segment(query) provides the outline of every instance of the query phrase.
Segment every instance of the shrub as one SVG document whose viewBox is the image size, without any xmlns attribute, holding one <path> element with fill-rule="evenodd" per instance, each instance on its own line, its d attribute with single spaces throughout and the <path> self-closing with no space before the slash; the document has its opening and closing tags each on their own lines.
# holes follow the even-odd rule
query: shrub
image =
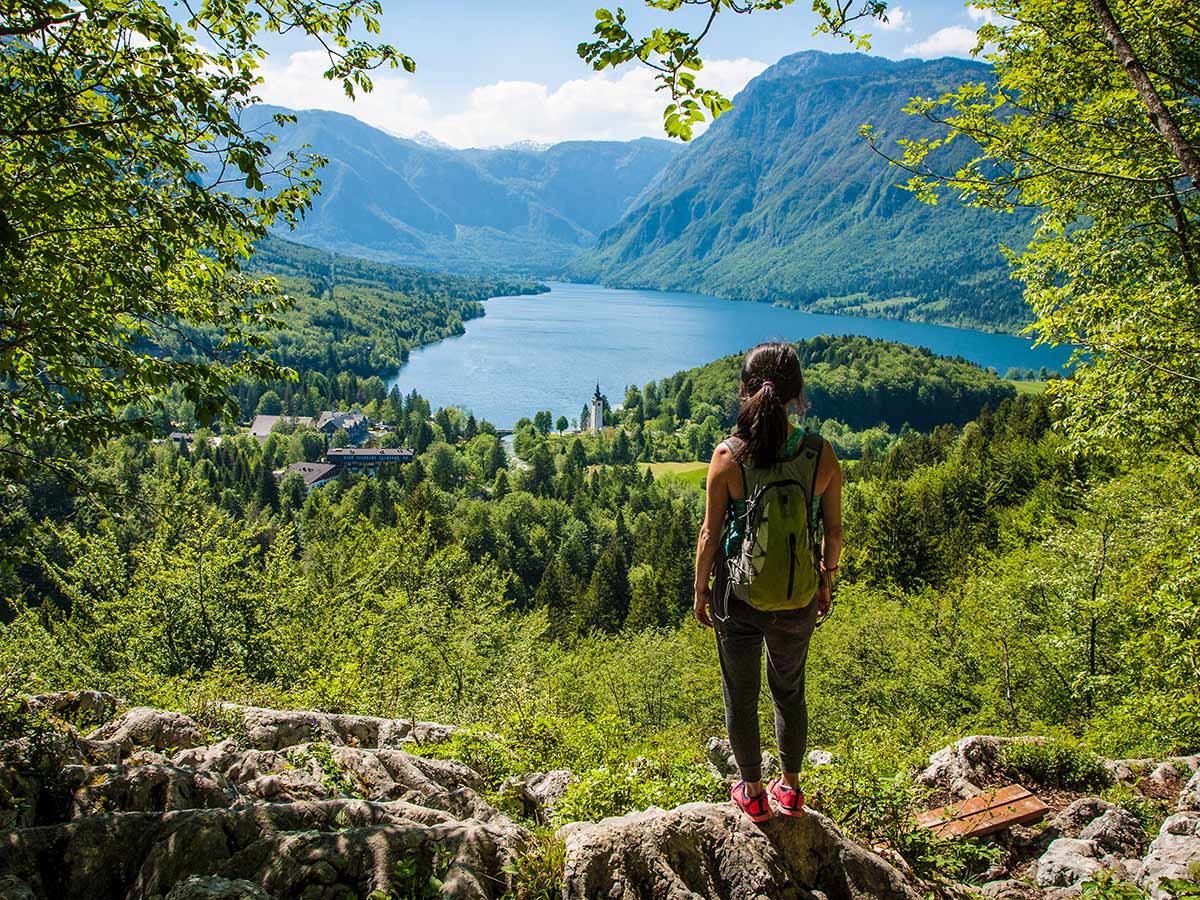
<svg viewBox="0 0 1200 900">
<path fill-rule="evenodd" d="M 1127 810 L 1137 816 L 1148 834 L 1157 834 L 1164 820 L 1172 813 L 1172 805 L 1164 800 L 1144 796 L 1125 783 L 1117 783 L 1102 793 L 1102 798 Z"/>
<path fill-rule="evenodd" d="M 718 802 L 727 798 L 727 784 L 693 760 L 640 757 L 629 762 L 597 767 L 583 774 L 578 782 L 570 786 L 565 796 L 556 805 L 554 811 L 556 822 L 594 821 L 611 816 L 622 815 L 654 806 L 669 808 L 693 801 Z"/>
<path fill-rule="evenodd" d="M 393 867 L 391 883 L 387 890 L 375 890 L 368 896 L 368 900 L 436 900 L 442 896 L 445 878 L 453 861 L 453 854 L 443 845 L 432 842 L 424 842 L 410 855 L 398 860 Z"/>
<path fill-rule="evenodd" d="M 1184 879 L 1163 879 L 1158 886 L 1160 894 L 1139 887 L 1129 882 L 1118 879 L 1109 871 L 1102 871 L 1081 886 L 1081 900 L 1152 900 L 1157 896 L 1167 900 L 1200 900 L 1200 862 L 1192 865 L 1192 878 Z"/>
<path fill-rule="evenodd" d="M 1013 776 L 1022 777 L 1040 784 L 1081 791 L 1099 790 L 1111 785 L 1111 777 L 1100 758 L 1086 749 L 1065 741 L 1052 739 L 1044 742 L 1014 742 L 1005 746 L 1001 752 L 999 762 L 1004 771 Z"/>
<path fill-rule="evenodd" d="M 810 806 L 828 815 L 851 836 L 867 844 L 886 844 L 898 851 L 921 877 L 939 876 L 960 880 L 995 863 L 999 857 L 999 849 L 967 840 L 944 840 L 916 824 L 916 812 L 923 807 L 928 791 L 916 786 L 903 768 L 894 768 L 895 761 L 849 753 L 842 755 L 837 763 L 813 769 L 804 776 L 810 795 Z"/>
<path fill-rule="evenodd" d="M 541 828 L 533 831 L 529 841 L 513 864 L 504 868 L 512 881 L 511 888 L 501 900 L 561 900 L 565 864 L 565 844 L 556 837 L 552 829 Z"/>
</svg>

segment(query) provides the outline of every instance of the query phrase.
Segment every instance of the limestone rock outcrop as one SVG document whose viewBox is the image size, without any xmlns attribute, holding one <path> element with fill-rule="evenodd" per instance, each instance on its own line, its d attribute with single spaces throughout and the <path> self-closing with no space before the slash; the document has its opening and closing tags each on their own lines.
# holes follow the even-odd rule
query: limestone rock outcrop
<svg viewBox="0 0 1200 900">
<path fill-rule="evenodd" d="M 1000 753 L 1004 746 L 1016 742 L 1041 742 L 1043 738 L 1033 737 L 1000 737 L 985 735 L 974 735 L 962 739 L 938 751 L 931 756 L 927 768 L 917 775 L 917 780 L 926 786 L 946 788 L 960 800 L 981 794 L 984 785 L 997 774 Z"/>
<path fill-rule="evenodd" d="M 462 763 L 422 757 L 418 748 L 448 737 L 454 729 L 434 723 L 229 706 L 221 709 L 222 739 L 214 740 L 188 715 L 136 706 L 82 738 L 68 731 L 61 734 L 61 763 L 55 774 L 16 764 L 0 766 L 0 785 L 8 785 L 13 807 L 0 829 L 0 898 L 88 897 L 92 900 L 292 900 L 343 900 L 381 890 L 410 891 L 433 875 L 444 883 L 444 897 L 496 898 L 509 887 L 509 867 L 528 834 L 482 798 L 480 776 Z M 18 745 L 5 759 L 20 759 Z"/>
<path fill-rule="evenodd" d="M 556 804 L 565 796 L 570 785 L 578 781 L 577 777 L 568 769 L 560 769 L 547 772 L 530 773 L 521 778 L 511 778 L 501 785 L 501 793 L 514 797 L 520 805 L 524 815 L 542 824 L 548 824 L 552 821 Z"/>
<path fill-rule="evenodd" d="M 728 739 L 714 736 L 709 738 L 706 745 L 706 753 L 708 768 L 717 777 L 732 782 L 740 778 L 739 771 Z M 761 766 L 764 780 L 780 775 L 780 766 L 776 757 L 765 749 L 762 754 Z"/>
<path fill-rule="evenodd" d="M 902 873 L 885 860 L 843 836 L 831 821 L 815 812 L 796 819 L 778 817 L 758 827 L 730 804 L 690 803 L 671 810 L 655 809 L 592 823 L 573 823 L 560 830 L 566 846 L 564 900 L 692 900 L 704 898 L 803 900 L 823 896 L 832 900 L 915 900 L 919 896 Z"/>
<path fill-rule="evenodd" d="M 1137 883 L 1148 890 L 1158 900 L 1169 895 L 1161 884 L 1164 879 L 1178 879 L 1191 878 L 1200 881 L 1200 770 L 1197 770 L 1183 788 L 1177 802 L 1177 812 L 1164 821 L 1137 873 Z"/>
<path fill-rule="evenodd" d="M 128 753 L 137 747 L 145 747 L 160 751 L 195 747 L 203 741 L 199 726 L 193 719 L 180 713 L 144 707 L 134 707 L 116 719 L 98 728 L 87 737 L 89 741 L 110 743 L 118 746 L 123 754 Z"/>
</svg>

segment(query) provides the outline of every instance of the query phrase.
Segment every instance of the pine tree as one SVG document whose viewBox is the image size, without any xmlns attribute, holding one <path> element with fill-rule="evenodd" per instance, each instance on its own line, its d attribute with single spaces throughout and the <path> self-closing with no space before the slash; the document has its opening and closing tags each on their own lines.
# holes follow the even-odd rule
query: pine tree
<svg viewBox="0 0 1200 900">
<path fill-rule="evenodd" d="M 626 624 L 631 630 L 641 630 L 647 628 L 667 627 L 671 624 L 672 614 L 669 604 L 664 601 L 658 578 L 650 565 L 643 563 L 632 568 L 629 573 L 630 590 L 631 594 L 630 609 Z"/>
<path fill-rule="evenodd" d="M 535 447 L 530 458 L 530 466 L 525 474 L 524 481 L 525 489 L 538 496 L 551 496 L 554 491 L 555 466 L 549 450 L 543 441 Z"/>
<path fill-rule="evenodd" d="M 415 459 L 404 467 L 404 482 L 405 492 L 410 494 L 425 480 L 426 474 L 424 466 L 419 459 Z"/>
<path fill-rule="evenodd" d="M 630 558 L 630 552 L 632 544 L 631 536 L 627 527 L 622 509 L 618 508 L 615 525 L 614 540 L 627 564 Z"/>
<path fill-rule="evenodd" d="M 563 640 L 571 636 L 575 631 L 572 584 L 571 579 L 563 574 L 557 557 L 553 557 L 547 565 L 534 597 L 534 606 L 547 608 L 548 634 L 553 640 Z"/>
<path fill-rule="evenodd" d="M 278 486 L 272 471 L 267 465 L 260 465 L 258 469 L 255 499 L 261 509 L 272 512 L 277 512 L 279 508 L 279 499 Z"/>
<path fill-rule="evenodd" d="M 571 444 L 567 457 L 566 469 L 574 473 L 581 473 L 587 468 L 587 455 L 582 440 L 576 438 Z"/>
<path fill-rule="evenodd" d="M 621 629 L 629 612 L 630 592 L 626 563 L 620 547 L 613 540 L 597 562 L 588 590 L 585 615 L 581 617 L 580 625 L 584 630 L 596 629 L 614 633 Z"/>
<path fill-rule="evenodd" d="M 492 491 L 493 500 L 499 500 L 508 495 L 511 491 L 507 470 L 501 468 L 496 475 Z"/>
<path fill-rule="evenodd" d="M 500 440 L 496 439 L 492 443 L 488 450 L 485 462 L 486 477 L 490 478 L 494 478 L 499 471 L 507 468 L 508 464 L 508 459 L 507 454 Z"/>
<path fill-rule="evenodd" d="M 625 464 L 631 462 L 629 442 L 627 437 L 623 429 L 618 429 L 611 451 L 611 459 L 614 464 Z"/>
</svg>

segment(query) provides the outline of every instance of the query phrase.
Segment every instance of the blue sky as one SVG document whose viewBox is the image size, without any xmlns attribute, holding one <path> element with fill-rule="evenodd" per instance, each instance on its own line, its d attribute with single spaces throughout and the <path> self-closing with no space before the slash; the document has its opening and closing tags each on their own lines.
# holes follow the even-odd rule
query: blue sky
<svg viewBox="0 0 1200 900">
<path fill-rule="evenodd" d="M 650 73 L 631 64 L 615 73 L 596 74 L 575 55 L 576 44 L 590 37 L 597 0 L 439 0 L 425 4 L 384 0 L 381 37 L 417 59 L 417 73 L 380 73 L 375 92 L 352 103 L 320 76 L 326 65 L 323 53 L 296 39 L 275 41 L 264 69 L 263 100 L 295 108 L 320 108 L 346 112 L 393 133 L 408 136 L 423 132 L 454 146 L 494 146 L 525 140 L 547 143 L 570 139 L 628 139 L 641 136 L 659 136 L 663 95 L 654 93 Z M 807 0 L 799 0 L 789 9 L 743 16 L 723 14 L 702 47 L 707 66 L 701 80 L 732 95 L 763 68 L 785 55 L 807 48 L 847 53 L 847 42 L 812 34 L 815 20 Z M 967 55 L 980 14 L 957 0 L 915 0 L 892 5 L 888 27 L 872 23 L 873 53 L 893 58 Z M 694 9 L 671 15 L 643 8 L 638 0 L 623 3 L 634 24 L 647 28 L 660 23 L 692 28 L 702 25 L 702 11 Z"/>
</svg>

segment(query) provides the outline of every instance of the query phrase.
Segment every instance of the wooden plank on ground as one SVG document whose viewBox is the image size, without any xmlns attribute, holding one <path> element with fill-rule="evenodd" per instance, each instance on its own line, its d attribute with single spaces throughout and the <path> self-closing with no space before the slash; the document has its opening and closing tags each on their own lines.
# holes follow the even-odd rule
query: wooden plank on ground
<svg viewBox="0 0 1200 900">
<path fill-rule="evenodd" d="M 1047 805 L 1020 784 L 1013 784 L 989 791 L 960 803 L 924 812 L 917 817 L 918 825 L 932 830 L 941 838 L 979 837 L 1016 825 L 1022 825 L 1040 821 L 1050 809 Z"/>
</svg>

